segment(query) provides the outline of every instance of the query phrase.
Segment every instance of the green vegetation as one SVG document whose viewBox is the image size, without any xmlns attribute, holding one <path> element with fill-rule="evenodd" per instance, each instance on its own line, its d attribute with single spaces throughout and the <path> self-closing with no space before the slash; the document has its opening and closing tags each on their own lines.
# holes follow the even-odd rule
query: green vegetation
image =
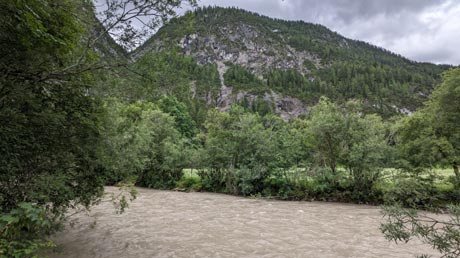
<svg viewBox="0 0 460 258">
<path fill-rule="evenodd" d="M 450 102 L 456 100 L 460 74 L 455 69 L 445 73 L 443 82 L 435 91 L 426 106 L 411 116 L 383 120 L 379 115 L 363 113 L 363 105 L 357 101 L 349 101 L 343 104 L 337 104 L 323 96 L 306 119 L 295 119 L 287 122 L 272 114 L 262 114 L 235 104 L 226 113 L 210 108 L 203 123 L 197 127 L 197 134 L 180 134 L 177 130 L 182 128 L 176 117 L 190 117 L 180 102 L 170 97 L 158 101 L 159 105 L 171 105 L 165 111 L 170 110 L 170 121 L 162 120 L 162 127 L 169 127 L 168 132 L 156 142 L 155 153 L 169 153 L 146 162 L 164 166 L 150 168 L 145 167 L 132 174 L 137 184 L 156 188 L 219 192 L 247 196 L 254 196 L 292 200 L 328 200 L 363 203 L 395 205 L 384 210 L 388 221 L 382 224 L 382 230 L 388 239 L 407 242 L 412 237 L 418 237 L 430 244 L 448 257 L 456 257 L 456 235 L 458 231 L 456 208 L 451 208 L 452 218 L 448 221 L 429 220 L 430 225 L 426 225 L 426 217 L 417 215 L 414 209 L 437 209 L 460 203 L 456 152 L 458 129 L 447 114 L 456 117 L 459 111 L 451 108 Z M 129 107 L 136 107 L 146 111 L 156 108 L 154 104 L 145 102 L 127 105 L 131 117 L 138 112 Z M 145 126 L 145 134 L 157 135 L 158 125 Z M 163 112 L 154 112 L 156 118 L 167 117 Z M 135 119 L 128 125 L 135 125 L 134 121 L 142 123 L 142 119 Z M 122 138 L 131 139 L 137 135 L 133 134 Z M 452 166 L 449 170 L 438 168 Z M 133 144 L 144 141 L 129 141 Z M 144 156 L 136 156 L 142 161 Z M 433 225 L 445 225 L 440 228 Z"/>
<path fill-rule="evenodd" d="M 79 59 L 92 60 L 94 52 L 81 50 L 79 42 L 87 32 L 87 27 L 71 14 L 79 14 L 84 21 L 88 15 L 79 8 L 86 6 L 83 2 L 65 1 L 2 1 L 0 5 L 1 41 L 0 54 L 0 149 L 0 220 L 1 244 L 0 256 L 5 257 L 21 257 L 26 256 L 39 247 L 47 244 L 42 238 L 53 231 L 54 223 L 60 220 L 67 209 L 78 205 L 89 206 L 103 193 L 103 181 L 97 170 L 96 147 L 100 141 L 98 129 L 102 113 L 99 100 L 87 94 L 90 86 L 95 80 L 92 73 L 75 64 Z"/>
<path fill-rule="evenodd" d="M 51 220 L 44 209 L 30 203 L 19 203 L 18 206 L 7 214 L 3 214 L 0 217 L 0 227 L 2 230 L 2 236 L 0 240 L 0 257 L 26 257 L 31 255 L 36 251 L 42 248 L 53 246 L 53 243 L 43 239 L 43 235 L 47 235 L 57 230 L 58 224 L 54 221 Z"/>
<path fill-rule="evenodd" d="M 309 104 L 316 103 L 322 95 L 342 104 L 351 99 L 359 99 L 364 101 L 364 111 L 368 113 L 377 113 L 386 118 L 401 112 L 404 108 L 413 111 L 420 107 L 439 81 L 441 73 L 450 68 L 449 66 L 414 62 L 388 51 L 363 42 L 348 39 L 320 25 L 307 23 L 300 21 L 285 21 L 271 18 L 234 8 L 207 7 L 197 9 L 178 19 L 174 19 L 134 53 L 145 51 L 148 46 L 155 45 L 157 41 L 165 42 L 161 52 L 167 54 L 171 49 L 168 42 L 178 43 L 187 36 L 194 34 L 203 39 L 185 48 L 183 52 L 192 51 L 191 55 L 198 58 L 200 63 L 210 63 L 219 58 L 215 52 L 236 53 L 247 51 L 247 46 L 244 42 L 249 41 L 266 50 L 261 52 L 258 60 L 252 60 L 250 65 L 259 64 L 263 69 L 255 76 L 252 68 L 244 67 L 235 64 L 236 60 L 226 62 L 231 65 L 225 76 L 225 83 L 245 92 L 259 93 L 274 90 L 285 95 L 294 96 Z M 285 50 L 290 47 L 297 51 L 307 53 L 310 59 L 304 59 L 300 66 L 292 64 L 293 56 Z M 274 65 L 266 66 L 267 59 L 273 59 Z M 279 68 L 275 64 L 286 64 L 288 68 Z M 257 77 L 262 75 L 263 81 Z M 244 39 L 237 37 L 249 37 Z"/>
<path fill-rule="evenodd" d="M 453 104 L 460 100 L 460 69 L 454 69 L 445 73 L 442 84 L 434 91 L 427 105 L 413 116 L 406 118 L 401 129 L 401 136 L 402 153 L 407 158 L 404 164 L 416 172 L 435 164 L 441 164 L 452 167 L 454 176 L 450 178 L 450 182 L 453 186 L 452 201 L 455 205 L 449 205 L 447 210 L 449 214 L 449 219 L 437 218 L 420 213 L 415 210 L 402 208 L 398 206 L 386 208 L 384 212 L 386 220 L 381 227 L 382 231 L 388 239 L 398 242 L 407 242 L 413 238 L 418 238 L 432 246 L 445 257 L 454 258 L 460 256 L 460 209 L 459 205 L 460 187 L 460 175 L 458 170 L 460 129 L 458 125 L 460 110 L 458 105 Z M 432 202 L 433 198 L 437 198 L 441 189 L 434 187 L 432 180 L 411 181 L 409 185 L 401 185 L 398 191 L 404 194 L 397 200 L 407 206 L 407 201 L 411 200 L 411 204 L 425 205 Z M 414 193 L 406 196 L 407 188 Z M 411 199 L 403 197 L 411 197 Z"/>
<path fill-rule="evenodd" d="M 447 207 L 448 218 L 438 218 L 425 214 L 413 209 L 404 209 L 400 207 L 384 207 L 384 215 L 387 221 L 381 225 L 381 229 L 385 236 L 389 241 L 402 242 L 406 243 L 414 238 L 417 238 L 430 245 L 446 258 L 458 258 L 460 255 L 460 251 L 459 247 L 460 243 L 460 207 L 457 205 L 451 205 Z M 419 258 L 430 257 L 426 255 L 420 255 Z"/>
<path fill-rule="evenodd" d="M 221 112 L 215 109 L 210 109 L 201 128 L 195 126 L 183 104 L 171 97 L 166 97 L 158 101 L 158 105 L 146 101 L 129 104 L 114 102 L 109 110 L 116 112 L 108 117 L 117 118 L 107 126 L 108 143 L 118 143 L 107 148 L 112 156 L 107 156 L 104 169 L 111 183 L 128 179 L 140 185 L 163 189 L 182 189 L 220 192 L 248 196 L 253 195 L 285 199 L 322 200 L 336 200 L 363 203 L 397 203 L 410 207 L 442 206 L 446 203 L 459 201 L 455 178 L 443 176 L 446 172 L 438 173 L 435 166 L 447 164 L 443 159 L 436 160 L 436 152 L 425 157 L 432 163 L 419 163 L 414 158 L 414 153 L 406 154 L 412 143 L 406 139 L 406 131 L 413 131 L 407 124 L 407 119 L 417 119 L 418 114 L 408 118 L 403 116 L 399 121 L 384 121 L 377 115 L 364 114 L 362 105 L 356 101 L 350 101 L 343 105 L 336 104 L 324 97 L 312 110 L 309 118 L 286 122 L 272 114 L 261 115 L 234 104 L 228 112 Z M 193 128 L 187 133 L 181 133 L 182 128 Z M 164 111 L 170 110 L 168 115 L 162 112 L 158 106 Z M 185 167 L 194 171 L 184 172 Z M 397 169 L 387 170 L 392 167 Z"/>
<path fill-rule="evenodd" d="M 114 101 L 108 109 L 112 111 L 105 130 L 105 154 L 103 156 L 101 169 L 106 172 L 107 178 L 106 183 L 114 184 L 123 181 L 134 180 L 138 185 L 155 188 L 168 189 L 175 186 L 176 181 L 182 177 L 182 170 L 186 165 L 185 160 L 184 142 L 179 131 L 175 128 L 176 124 L 173 116 L 164 113 L 156 107 L 153 103 L 147 102 L 138 102 L 131 104 L 125 104 Z"/>
<path fill-rule="evenodd" d="M 267 90 L 264 87 L 264 83 L 252 73 L 243 67 L 236 65 L 231 65 L 227 72 L 224 75 L 225 82 L 228 86 L 232 86 L 237 90 L 244 90 L 254 92 Z"/>
<path fill-rule="evenodd" d="M 104 185 L 134 185 L 154 188 L 220 192 L 245 196 L 258 196 L 291 200 L 333 200 L 361 203 L 399 205 L 412 208 L 442 207 L 460 201 L 459 147 L 460 95 L 460 69 L 445 71 L 442 82 L 425 105 L 412 116 L 402 117 L 392 116 L 395 107 L 418 108 L 447 67 L 415 63 L 364 43 L 348 40 L 319 25 L 275 20 L 235 9 L 204 8 L 172 21 L 145 45 L 132 54 L 137 59 L 128 65 L 127 53 L 106 36 L 117 25 L 116 17 L 125 22 L 122 10 L 109 10 L 113 15 L 103 26 L 94 23 L 93 7 L 85 1 L 4 1 L 0 3 L 0 122 L 0 257 L 32 257 L 39 248 L 53 246 L 45 238 L 61 228 L 69 209 L 88 208 L 101 200 Z M 295 49 L 307 51 L 322 62 L 303 62 L 309 73 L 297 70 L 268 68 L 258 76 L 244 66 L 228 63 L 224 81 L 236 90 L 249 93 L 224 112 L 217 108 L 222 101 L 218 64 L 184 54 L 175 44 L 187 33 L 208 33 L 222 26 L 242 23 L 259 28 L 259 39 L 275 47 L 269 54 L 276 58 L 283 38 Z M 285 121 L 275 114 L 277 107 L 262 94 L 272 90 L 283 94 L 297 96 L 311 105 L 310 115 Z M 432 242 L 434 247 L 448 254 L 455 254 L 455 244 L 440 246 L 441 240 L 452 239 L 452 234 L 437 235 L 436 229 L 405 232 L 398 227 L 411 220 L 391 221 L 384 231 L 390 239 L 408 240 L 411 233 Z M 163 1 L 151 9 L 166 20 L 183 1 Z M 126 25 L 117 39 L 127 48 L 136 38 L 125 38 L 134 32 Z M 157 38 L 167 43 L 165 52 L 144 51 Z M 229 47 L 243 49 L 237 42 L 223 39 Z M 119 205 L 120 211 L 127 207 L 127 198 L 122 195 Z M 452 170 L 450 178 L 437 172 L 439 168 Z M 142 2 L 134 1 L 134 8 L 143 8 Z M 389 218 L 402 215 L 389 212 Z M 413 221 L 419 217 L 410 212 Z M 458 232 L 448 227 L 445 232 Z M 412 222 L 413 227 L 424 226 Z M 451 208 L 455 217 L 458 210 Z"/>
<path fill-rule="evenodd" d="M 104 105 L 105 100 L 97 94 L 106 83 L 117 80 L 117 71 L 112 68 L 124 66 L 123 54 L 119 47 L 112 49 L 110 44 L 101 45 L 99 39 L 104 38 L 106 42 L 113 42 L 96 22 L 91 1 L 61 0 L 42 0 L 20 1 L 7 0 L 0 2 L 0 110 L 0 257 L 33 257 L 36 250 L 53 245 L 45 240 L 48 235 L 59 229 L 69 209 L 88 208 L 99 201 L 102 196 L 107 175 L 102 172 L 107 143 L 103 141 L 109 138 L 102 129 L 105 123 L 114 122 L 112 117 L 106 121 L 107 110 Z M 181 1 L 162 1 L 162 8 L 169 14 L 159 13 L 164 19 L 173 14 L 167 10 L 180 6 Z M 122 211 L 126 206 L 126 200 L 123 196 L 118 206 Z M 121 54 L 112 56 L 104 56 L 108 52 Z M 120 20 L 117 24 L 122 25 L 130 20 Z M 142 2 L 132 8 L 143 8 Z M 113 5 L 111 11 L 116 11 L 119 5 Z M 120 59 L 110 60 L 115 56 Z M 170 119 L 167 114 L 164 119 Z"/>
</svg>

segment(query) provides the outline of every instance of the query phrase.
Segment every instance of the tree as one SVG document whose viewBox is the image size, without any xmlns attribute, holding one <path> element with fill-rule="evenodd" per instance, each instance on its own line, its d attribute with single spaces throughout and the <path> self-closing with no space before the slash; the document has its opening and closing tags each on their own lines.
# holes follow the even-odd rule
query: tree
<svg viewBox="0 0 460 258">
<path fill-rule="evenodd" d="M 53 223 L 59 224 L 64 217 L 66 210 L 81 205 L 88 207 L 97 201 L 102 195 L 104 179 L 102 174 L 98 172 L 98 147 L 101 141 L 99 130 L 104 112 L 99 98 L 92 94 L 100 81 L 96 78 L 98 70 L 112 68 L 103 57 L 95 53 L 94 47 L 106 35 L 105 30 L 97 32 L 92 2 L 84 0 L 39 0 L 21 1 L 8 0 L 0 2 L 0 102 L 0 212 L 1 220 L 15 221 L 20 225 L 30 222 L 27 216 L 20 216 L 25 203 L 33 203 L 32 214 L 42 214 Z M 129 24 L 140 15 L 149 14 L 165 19 L 174 14 L 172 8 L 178 7 L 183 1 L 117 1 L 108 1 L 110 10 L 116 12 L 125 6 L 122 2 L 135 4 L 129 8 L 136 11 L 120 16 L 105 13 L 113 26 L 109 30 L 119 25 Z M 15 227 L 7 223 L 0 223 L 2 250 L 4 243 L 19 242 L 18 248 L 26 250 L 35 243 L 25 242 L 24 227 Z M 42 238 L 50 230 L 38 230 L 40 225 L 30 226 L 30 235 L 34 238 Z M 16 250 L 1 255 L 12 256 Z M 129 41 L 135 37 L 123 37 Z M 17 232 L 8 231 L 16 228 Z"/>
<path fill-rule="evenodd" d="M 146 151 L 147 162 L 145 167 L 140 173 L 136 183 L 137 185 L 160 189 L 170 189 L 176 186 L 176 182 L 180 180 L 183 174 L 183 170 L 188 162 L 184 151 L 185 145 L 180 133 L 175 127 L 175 122 L 173 117 L 158 110 L 144 110 L 142 114 L 142 120 L 146 121 L 144 130 L 148 131 L 150 139 L 147 141 L 148 147 Z"/>
<path fill-rule="evenodd" d="M 170 17 L 174 17 L 178 8 L 185 4 L 192 6 L 196 6 L 197 0 L 109 0 L 94 0 L 98 11 L 96 14 L 105 29 L 104 34 L 108 33 L 121 45 L 127 49 L 131 49 L 137 46 L 159 26 L 167 22 Z M 140 25 L 134 27 L 133 21 Z"/>
<path fill-rule="evenodd" d="M 396 130 L 396 144 L 398 151 L 398 155 L 401 159 L 399 161 L 399 167 L 405 170 L 414 172 L 418 174 L 428 168 L 432 168 L 437 164 L 440 157 L 436 147 L 436 138 L 434 134 L 433 124 L 431 119 L 425 112 L 419 111 L 409 117 L 405 117 L 398 121 L 399 125 Z"/>
<path fill-rule="evenodd" d="M 159 107 L 162 111 L 171 115 L 174 119 L 176 123 L 176 127 L 182 135 L 191 138 L 196 134 L 197 130 L 195 121 L 191 117 L 187 110 L 187 106 L 179 101 L 174 97 L 170 96 L 164 96 L 158 103 Z"/>
<path fill-rule="evenodd" d="M 202 173 L 202 177 L 204 180 L 204 187 L 216 191 L 226 191 L 231 193 L 247 195 L 260 192 L 262 191 L 264 179 L 268 177 L 270 173 L 270 163 L 273 156 L 273 142 L 274 134 L 272 130 L 265 128 L 259 115 L 245 112 L 243 108 L 239 106 L 232 106 L 228 113 L 222 113 L 217 110 L 210 110 L 205 124 L 206 136 L 205 134 L 204 145 L 205 159 L 203 164 L 205 169 Z"/>
<path fill-rule="evenodd" d="M 0 159 L 0 205 L 2 213 L 11 211 L 21 202 L 32 202 L 59 214 L 67 207 L 78 204 L 90 205 L 94 199 L 102 193 L 101 181 L 95 169 L 95 148 L 90 147 L 98 144 L 99 140 L 98 132 L 100 108 L 98 101 L 93 97 L 88 95 L 89 84 L 94 83 L 90 72 L 85 72 L 78 75 L 71 75 L 66 72 L 58 73 L 72 63 L 75 53 L 79 51 L 78 42 L 87 30 L 72 13 L 86 15 L 78 8 L 84 2 L 63 1 L 3 1 L 0 5 L 2 30 L 1 39 L 0 68 L 1 72 L 0 79 Z"/>
<path fill-rule="evenodd" d="M 188 162 L 183 135 L 176 128 L 176 123 L 173 117 L 161 111 L 153 102 L 138 102 L 126 104 L 113 100 L 107 103 L 111 112 L 108 117 L 103 136 L 104 140 L 103 153 L 100 158 L 106 175 L 107 183 L 113 184 L 125 181 L 130 181 L 139 185 L 154 188 L 169 189 L 174 187 L 176 182 L 181 179 L 183 169 Z"/>
<path fill-rule="evenodd" d="M 292 171 L 294 169 L 307 167 L 312 161 L 311 157 L 313 148 L 310 145 L 312 141 L 309 137 L 310 135 L 306 133 L 307 129 L 305 127 L 305 121 L 299 120 L 292 123 L 286 123 L 273 115 L 265 117 L 264 120 L 270 120 L 269 130 L 274 131 L 273 141 L 274 141 L 271 161 L 270 165 L 279 170 L 283 170 L 286 172 Z"/>
<path fill-rule="evenodd" d="M 434 133 L 438 141 L 437 146 L 442 158 L 441 162 L 445 164 L 450 164 L 456 177 L 457 185 L 460 189 L 460 174 L 459 170 L 460 158 L 460 128 L 459 124 L 460 118 L 460 96 L 460 68 L 459 68 L 446 71 L 443 76 L 443 81 L 439 87 L 434 91 L 427 107 L 431 116 Z"/>
<path fill-rule="evenodd" d="M 147 154 L 152 140 L 151 131 L 151 122 L 146 114 L 158 109 L 153 103 L 138 102 L 131 104 L 126 104 L 114 99 L 108 99 L 105 103 L 105 108 L 107 111 L 107 118 L 104 120 L 102 149 L 100 153 L 99 160 L 105 175 L 105 184 L 114 184 L 125 181 L 134 183 L 141 172 L 146 168 L 149 158 Z"/>
<path fill-rule="evenodd" d="M 412 209 L 404 209 L 398 206 L 386 207 L 383 210 L 385 221 L 381 224 L 380 228 L 382 232 L 389 241 L 402 242 L 407 243 L 415 237 L 430 245 L 441 254 L 443 258 L 456 258 L 460 257 L 460 206 L 452 205 L 448 207 L 448 214 L 441 217 L 434 214 L 429 214 Z M 425 254 L 418 257 L 428 257 Z"/>
<path fill-rule="evenodd" d="M 317 106 L 314 107 L 311 112 L 310 125 L 310 132 L 315 142 L 315 147 L 319 156 L 317 157 L 320 161 L 322 163 L 330 168 L 332 174 L 337 174 L 337 160 L 340 155 L 340 145 L 345 126 L 344 120 L 338 106 L 330 101 L 329 99 L 322 97 Z"/>
<path fill-rule="evenodd" d="M 375 199 L 375 192 L 373 188 L 376 182 L 380 179 L 382 170 L 387 166 L 387 159 L 389 155 L 389 149 L 385 135 L 385 126 L 381 118 L 377 115 L 363 115 L 359 108 L 354 105 L 358 104 L 354 102 L 349 102 L 347 110 L 344 118 L 345 122 L 345 127 L 341 147 L 340 160 L 340 164 L 347 168 L 353 181 L 353 188 L 354 194 L 353 198 L 357 201 L 366 201 Z M 356 107 L 349 107 L 351 105 Z"/>
<path fill-rule="evenodd" d="M 339 172 L 337 168 L 339 165 L 345 168 L 348 172 L 352 181 L 353 192 L 355 201 L 366 201 L 373 200 L 373 187 L 380 177 L 382 169 L 384 168 L 386 159 L 389 155 L 389 151 L 385 135 L 386 130 L 381 118 L 377 115 L 365 115 L 362 110 L 361 104 L 354 101 L 349 101 L 344 106 L 339 106 L 331 102 L 326 98 L 322 98 L 316 107 L 313 107 L 308 130 L 319 161 L 320 165 L 328 167 L 333 176 L 337 176 Z"/>
<path fill-rule="evenodd" d="M 422 169 L 426 167 L 431 167 L 437 164 L 449 164 L 453 168 L 456 179 L 455 187 L 459 190 L 460 176 L 458 171 L 460 134 L 458 123 L 460 116 L 460 108 L 458 104 L 460 100 L 460 69 L 456 68 L 444 73 L 442 83 L 433 93 L 426 107 L 411 117 L 405 119 L 399 133 L 401 150 L 405 162 L 407 162 L 410 168 Z M 460 257 L 460 207 L 451 204 L 448 209 L 448 216 L 437 217 L 411 209 L 403 209 L 397 206 L 388 207 L 383 210 L 386 221 L 382 223 L 381 229 L 387 239 L 398 242 L 407 242 L 414 238 L 418 238 L 427 243 L 440 252 L 443 257 L 453 258 Z"/>
<path fill-rule="evenodd" d="M 63 218 L 67 209 L 81 205 L 88 207 L 96 201 L 103 193 L 103 181 L 96 169 L 97 146 L 100 140 L 98 131 L 101 109 L 98 100 L 88 95 L 89 85 L 94 82 L 90 71 L 82 71 L 78 75 L 68 69 L 76 58 L 76 53 L 80 51 L 79 43 L 87 28 L 79 22 L 78 16 L 84 20 L 87 14 L 79 8 L 84 5 L 82 1 L 44 1 L 40 0 L 24 1 L 7 1 L 0 2 L 0 24 L 2 32 L 0 37 L 0 215 L 2 222 L 0 226 L 1 249 L 7 252 L 1 254 L 10 257 L 17 253 L 32 251 L 39 245 L 36 240 L 53 231 L 54 226 L 42 225 L 41 222 L 57 223 Z M 30 219 L 29 214 L 39 214 L 42 220 Z"/>
<path fill-rule="evenodd" d="M 454 172 L 456 181 L 455 186 L 458 190 L 460 186 L 460 175 L 458 167 L 460 160 L 460 130 L 458 123 L 460 116 L 460 107 L 454 103 L 460 100 L 460 69 L 453 69 L 443 74 L 443 81 L 439 87 L 435 89 L 426 106 L 422 109 L 416 112 L 413 116 L 403 119 L 401 127 L 398 134 L 399 148 L 403 167 L 418 171 L 438 165 L 447 165 L 452 167 Z"/>
</svg>

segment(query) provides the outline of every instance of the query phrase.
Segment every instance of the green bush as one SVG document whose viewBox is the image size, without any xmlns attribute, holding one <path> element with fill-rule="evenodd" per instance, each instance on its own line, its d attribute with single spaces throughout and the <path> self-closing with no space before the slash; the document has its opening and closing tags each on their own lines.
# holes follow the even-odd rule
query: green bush
<svg viewBox="0 0 460 258">
<path fill-rule="evenodd" d="M 137 185 L 157 189 L 173 189 L 176 185 L 177 182 L 181 179 L 183 175 L 182 168 L 171 170 L 158 170 L 154 169 L 146 171 L 140 176 L 137 182 Z"/>
<path fill-rule="evenodd" d="M 245 167 L 237 169 L 210 169 L 200 170 L 198 173 L 201 179 L 202 189 L 206 191 L 229 193 L 238 195 L 248 196 L 264 192 L 264 183 L 269 175 L 269 171 L 264 166 L 256 166 L 253 168 L 249 168 Z"/>
<path fill-rule="evenodd" d="M 381 188 L 377 187 L 376 183 L 372 183 L 369 188 L 358 188 L 354 187 L 350 198 L 351 201 L 357 203 L 368 203 L 375 204 L 382 203 L 384 198 L 383 196 L 384 194 Z"/>
<path fill-rule="evenodd" d="M 289 180 L 282 176 L 278 173 L 275 173 L 275 174 L 266 179 L 264 183 L 265 186 L 263 191 L 263 195 L 266 196 L 271 197 L 275 197 L 281 199 L 285 199 L 283 200 L 289 199 L 293 192 L 293 186 Z"/>
<path fill-rule="evenodd" d="M 389 188 L 384 191 L 384 202 L 387 204 L 399 204 L 405 207 L 418 208 L 426 208 L 435 204 L 439 201 L 439 192 L 435 186 L 434 181 L 432 177 L 425 178 L 421 177 L 411 177 L 407 178 L 403 178 L 397 179 L 393 186 Z"/>
<path fill-rule="evenodd" d="M 312 176 L 311 190 L 315 198 L 323 200 L 340 199 L 340 195 L 347 191 L 350 191 L 351 185 L 350 181 L 343 172 L 337 170 L 337 174 L 333 174 L 329 168 L 317 168 L 312 171 L 311 178 Z"/>
<path fill-rule="evenodd" d="M 183 176 L 181 180 L 177 182 L 176 187 L 190 191 L 201 191 L 203 187 L 202 186 L 201 180 L 199 177 L 195 176 L 189 177 L 191 176 Z"/>
<path fill-rule="evenodd" d="M 203 190 L 213 192 L 227 192 L 226 189 L 226 176 L 227 172 L 222 169 L 201 169 L 203 170 L 199 170 L 198 175 L 200 176 L 202 184 Z"/>
<path fill-rule="evenodd" d="M 44 238 L 59 229 L 60 224 L 50 218 L 46 211 L 36 205 L 29 203 L 20 203 L 17 208 L 12 210 L 7 214 L 0 215 L 0 257 L 32 257 L 35 252 L 42 248 L 55 246 L 52 242 L 44 240 Z"/>
<path fill-rule="evenodd" d="M 291 171 L 279 170 L 271 174 L 264 182 L 264 189 L 262 193 L 266 196 L 275 197 L 284 200 L 304 200 L 312 197 L 312 188 L 311 181 L 307 179 L 301 179 L 297 178 L 299 173 Z"/>
<path fill-rule="evenodd" d="M 438 202 L 439 200 L 440 205 L 444 206 L 446 204 L 460 204 L 460 190 L 456 189 L 454 186 L 450 186 L 444 187 L 437 185 L 436 187 L 439 193 Z"/>
<path fill-rule="evenodd" d="M 244 196 L 252 195 L 263 192 L 263 184 L 265 180 L 269 175 L 269 171 L 264 167 L 259 165 L 253 168 L 248 168 L 246 167 L 236 170 L 235 177 L 236 175 L 238 193 Z"/>
</svg>

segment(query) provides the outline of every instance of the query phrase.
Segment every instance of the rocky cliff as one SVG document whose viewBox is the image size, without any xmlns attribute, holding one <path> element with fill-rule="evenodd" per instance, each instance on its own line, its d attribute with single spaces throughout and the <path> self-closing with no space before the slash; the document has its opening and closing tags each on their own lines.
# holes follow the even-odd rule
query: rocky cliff
<svg viewBox="0 0 460 258">
<path fill-rule="evenodd" d="M 136 61 L 151 53 L 163 53 L 171 51 L 179 51 L 182 55 L 192 57 L 199 66 L 213 64 L 217 70 L 220 81 L 219 90 L 214 97 L 206 93 L 206 98 L 216 100 L 213 104 L 226 111 L 232 103 L 239 103 L 243 100 L 253 103 L 255 99 L 259 98 L 270 104 L 274 112 L 281 114 L 285 118 L 307 114 L 310 106 L 314 104 L 320 96 L 326 96 L 337 101 L 345 101 L 349 99 L 360 99 L 367 105 L 370 111 L 390 115 L 400 113 L 410 113 L 420 106 L 432 89 L 439 78 L 439 74 L 449 67 L 414 62 L 385 50 L 366 43 L 348 39 L 320 25 L 298 22 L 292 22 L 273 19 L 237 9 L 213 8 L 204 8 L 195 11 L 173 21 L 164 27 L 153 37 L 130 55 Z M 229 82 L 226 75 L 234 67 L 246 70 L 256 77 L 249 81 L 240 74 L 233 72 L 233 80 Z M 258 85 L 256 90 L 253 85 Z"/>
</svg>

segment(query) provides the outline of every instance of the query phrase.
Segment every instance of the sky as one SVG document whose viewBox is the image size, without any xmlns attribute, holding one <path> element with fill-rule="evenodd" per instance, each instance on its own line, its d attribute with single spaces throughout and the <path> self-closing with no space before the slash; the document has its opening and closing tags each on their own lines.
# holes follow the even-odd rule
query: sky
<svg viewBox="0 0 460 258">
<path fill-rule="evenodd" d="M 227 7 L 231 6 L 259 13 L 270 17 L 288 20 L 300 20 L 324 25 L 334 31 L 349 38 L 362 40 L 384 48 L 416 61 L 460 65 L 460 0 L 455 0 L 200 0 L 199 6 L 222 6 Z"/>
</svg>

